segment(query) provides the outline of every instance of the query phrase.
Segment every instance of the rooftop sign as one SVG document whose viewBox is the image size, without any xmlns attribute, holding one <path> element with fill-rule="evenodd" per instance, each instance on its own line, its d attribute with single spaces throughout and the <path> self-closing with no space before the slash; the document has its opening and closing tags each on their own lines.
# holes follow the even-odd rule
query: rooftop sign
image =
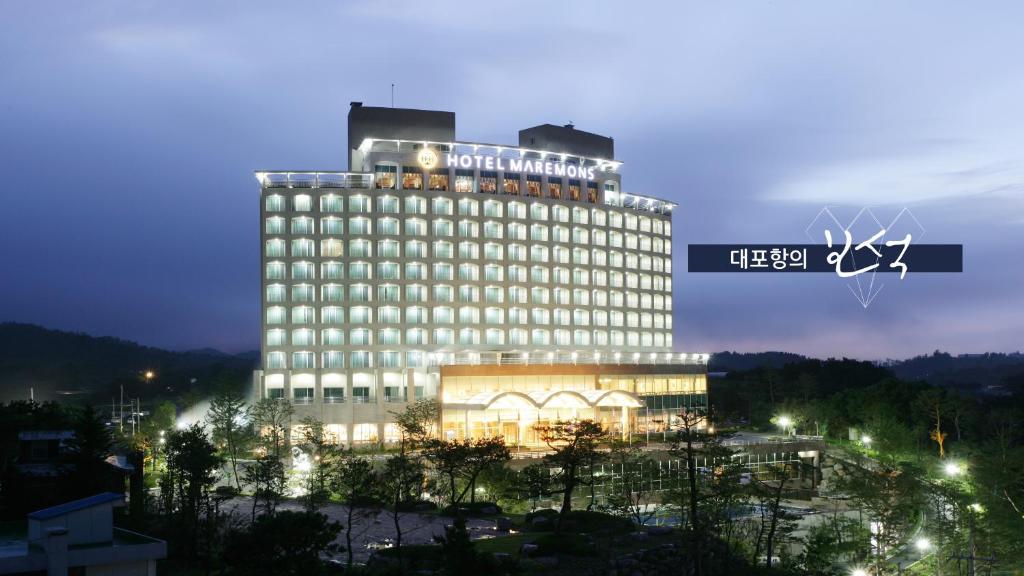
<svg viewBox="0 0 1024 576">
<path fill-rule="evenodd" d="M 587 167 L 561 162 L 555 162 L 536 159 L 508 159 L 497 156 L 458 154 L 449 153 L 445 155 L 447 167 L 469 169 L 474 168 L 487 171 L 520 172 L 531 174 L 594 180 L 594 167 Z"/>
</svg>

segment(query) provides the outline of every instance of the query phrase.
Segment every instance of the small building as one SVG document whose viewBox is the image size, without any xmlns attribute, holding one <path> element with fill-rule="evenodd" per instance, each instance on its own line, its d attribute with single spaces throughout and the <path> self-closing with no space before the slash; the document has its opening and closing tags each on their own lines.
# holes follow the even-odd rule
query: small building
<svg viewBox="0 0 1024 576">
<path fill-rule="evenodd" d="M 113 576 L 154 576 L 156 572 L 156 561 L 166 557 L 166 542 L 113 526 L 113 507 L 124 506 L 124 495 L 107 492 L 33 512 L 28 515 L 27 532 L 19 537 L 9 534 L 0 539 L 0 574 L 37 574 L 45 572 L 49 576 L 67 576 L 70 569 L 75 574 Z"/>
</svg>

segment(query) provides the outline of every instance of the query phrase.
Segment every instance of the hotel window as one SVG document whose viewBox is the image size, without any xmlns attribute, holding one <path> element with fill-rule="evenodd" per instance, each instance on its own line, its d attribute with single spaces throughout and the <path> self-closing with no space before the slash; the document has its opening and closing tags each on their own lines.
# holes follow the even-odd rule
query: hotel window
<svg viewBox="0 0 1024 576">
<path fill-rule="evenodd" d="M 395 188 L 397 176 L 397 167 L 392 165 L 383 165 L 379 164 L 375 166 L 374 174 L 375 182 L 375 188 L 380 189 L 391 189 Z"/>
<path fill-rule="evenodd" d="M 271 352 L 267 354 L 267 369 L 283 369 L 286 367 L 285 356 L 285 352 Z M 276 390 L 268 390 L 268 394 L 272 394 Z"/>
<path fill-rule="evenodd" d="M 611 266 L 616 267 L 623 267 L 623 256 L 621 252 L 615 251 L 614 250 L 609 253 L 609 261 Z"/>
<path fill-rule="evenodd" d="M 554 332 L 554 341 L 555 345 L 560 346 L 566 346 L 571 345 L 571 336 L 569 330 L 557 329 Z"/>
<path fill-rule="evenodd" d="M 579 180 L 575 180 L 569 179 L 569 198 L 572 200 L 577 201 L 581 200 L 581 189 Z"/>
<path fill-rule="evenodd" d="M 527 229 L 525 225 L 520 223 L 509 223 L 508 226 L 508 236 L 510 240 L 526 240 L 526 231 Z"/>
<path fill-rule="evenodd" d="M 541 176 L 537 175 L 527 175 L 527 191 L 529 196 L 538 198 L 542 196 L 541 188 L 542 180 Z"/>
<path fill-rule="evenodd" d="M 364 217 L 355 217 L 349 219 L 349 233 L 353 235 L 367 235 L 372 234 L 371 220 Z"/>
<path fill-rule="evenodd" d="M 658 234 L 663 234 L 664 230 L 663 221 L 655 218 L 656 219 L 652 219 L 652 225 L 651 232 Z"/>
<path fill-rule="evenodd" d="M 321 257 L 339 257 L 343 256 L 343 244 L 342 240 L 332 239 L 321 240 Z"/>
<path fill-rule="evenodd" d="M 588 182 L 587 187 L 587 201 L 591 203 L 598 203 L 598 189 L 596 183 Z"/>
<path fill-rule="evenodd" d="M 546 206 L 542 204 L 538 203 L 533 203 L 530 207 L 530 218 L 534 220 L 545 221 L 548 219 L 548 210 Z"/>
<path fill-rule="evenodd" d="M 294 324 L 311 324 L 315 322 L 315 313 L 313 308 L 308 306 L 300 306 L 291 308 L 291 322 Z"/>
<path fill-rule="evenodd" d="M 453 309 L 451 307 L 443 306 L 438 306 L 433 308 L 433 323 L 438 324 L 448 324 L 453 323 L 454 319 Z"/>
<path fill-rule="evenodd" d="M 565 223 L 569 222 L 569 209 L 565 206 L 553 206 L 552 209 L 552 217 L 555 221 Z"/>
<path fill-rule="evenodd" d="M 601 330 L 593 330 L 593 345 L 598 346 L 604 346 L 608 345 L 608 335 L 607 331 Z"/>
<path fill-rule="evenodd" d="M 490 324 L 504 324 L 504 311 L 500 308 L 489 307 L 485 309 L 485 323 Z"/>
<path fill-rule="evenodd" d="M 422 170 L 416 167 L 406 166 L 402 166 L 402 188 L 406 190 L 422 190 L 423 186 L 423 174 Z"/>
<path fill-rule="evenodd" d="M 312 218 L 306 217 L 296 217 L 291 220 L 291 234 L 310 234 L 314 233 L 313 226 L 313 222 Z"/>
<path fill-rule="evenodd" d="M 588 224 L 589 218 L 589 214 L 587 210 L 579 207 L 574 207 L 572 210 L 572 217 L 573 223 L 578 224 Z"/>
<path fill-rule="evenodd" d="M 355 195 L 350 197 L 348 201 L 349 205 L 349 211 L 359 213 L 369 213 L 371 210 L 371 202 L 369 197 L 362 195 Z"/>
<path fill-rule="evenodd" d="M 270 239 L 265 244 L 265 255 L 268 257 L 285 257 L 285 242 L 280 239 Z"/>
<path fill-rule="evenodd" d="M 433 252 L 434 258 L 444 258 L 449 259 L 453 257 L 453 246 L 451 242 L 445 241 L 435 241 L 433 245 Z"/>
<path fill-rule="evenodd" d="M 426 265 L 419 262 L 410 262 L 405 265 L 406 273 L 406 279 L 411 280 L 426 280 L 427 278 Z"/>
<path fill-rule="evenodd" d="M 520 202 L 510 202 L 507 204 L 508 212 L 508 217 L 512 219 L 526 219 L 526 205 Z"/>
<path fill-rule="evenodd" d="M 590 323 L 590 315 L 588 311 L 579 309 L 575 309 L 573 312 L 573 324 L 579 326 L 588 326 Z"/>
<path fill-rule="evenodd" d="M 284 302 L 285 298 L 285 287 L 280 284 L 273 284 L 266 287 L 266 298 L 267 302 Z"/>
<path fill-rule="evenodd" d="M 641 274 L 640 276 L 639 289 L 649 290 L 652 288 L 651 276 L 647 274 Z"/>
<path fill-rule="evenodd" d="M 636 254 L 630 253 L 625 254 L 625 266 L 630 269 L 636 269 L 638 266 L 638 258 Z"/>
<path fill-rule="evenodd" d="M 384 284 L 378 286 L 378 301 L 383 302 L 399 302 L 401 299 L 401 290 L 400 286 L 393 284 Z"/>
<path fill-rule="evenodd" d="M 548 182 L 548 198 L 559 199 L 562 197 L 562 182 L 561 178 L 549 177 Z"/>
<path fill-rule="evenodd" d="M 664 242 L 661 238 L 653 238 L 651 246 L 651 251 L 659 253 L 663 253 Z"/>
<path fill-rule="evenodd" d="M 396 351 L 383 351 L 378 353 L 378 366 L 384 368 L 401 368 L 401 353 Z M 389 402 L 400 401 L 400 394 L 397 387 L 385 387 L 385 399 Z"/>
<path fill-rule="evenodd" d="M 269 235 L 280 234 L 285 234 L 285 222 L 283 218 L 279 217 L 266 218 L 265 229 L 265 233 Z"/>
<path fill-rule="evenodd" d="M 592 279 L 594 285 L 599 286 L 607 286 L 607 273 L 603 270 L 594 270 Z"/>
<path fill-rule="evenodd" d="M 394 218 L 379 218 L 377 224 L 378 230 L 378 234 L 385 235 L 395 235 L 399 234 L 399 229 L 398 220 Z"/>
<path fill-rule="evenodd" d="M 496 304 L 505 301 L 505 290 L 502 290 L 502 286 L 488 286 L 483 289 L 483 299 L 488 303 L 494 303 Z"/>
<path fill-rule="evenodd" d="M 421 328 L 411 328 L 406 330 L 406 345 L 426 345 L 426 331 Z"/>
<path fill-rule="evenodd" d="M 463 198 L 458 201 L 458 213 L 462 216 L 478 216 L 479 205 L 477 201 L 467 198 Z"/>
<path fill-rule="evenodd" d="M 531 303 L 536 304 L 548 304 L 550 294 L 548 288 L 538 287 L 533 287 L 530 289 L 531 297 Z"/>
<path fill-rule="evenodd" d="M 449 175 L 447 169 L 438 169 L 431 171 L 429 177 L 429 190 L 440 191 L 447 191 L 449 188 Z"/>
<path fill-rule="evenodd" d="M 323 368 L 344 368 L 344 353 L 337 351 L 330 351 L 328 352 L 324 352 L 322 358 Z M 327 395 L 329 391 L 336 393 L 338 398 L 339 397 L 343 398 L 343 388 L 324 388 L 325 401 L 328 401 Z M 338 400 L 334 400 L 336 403 Z"/>
<path fill-rule="evenodd" d="M 548 262 L 548 248 L 544 246 L 540 245 L 532 245 L 530 252 L 530 258 L 532 262 Z"/>
<path fill-rule="evenodd" d="M 459 280 L 468 281 L 475 281 L 479 280 L 479 268 L 476 264 L 461 263 L 458 268 L 458 272 Z"/>
<path fill-rule="evenodd" d="M 291 269 L 291 277 L 294 279 L 306 280 L 315 278 L 314 269 L 314 265 L 310 262 L 293 262 Z"/>
<path fill-rule="evenodd" d="M 440 302 L 452 302 L 454 299 L 454 294 L 451 286 L 447 285 L 435 285 L 432 287 L 433 295 L 433 300 Z"/>
<path fill-rule="evenodd" d="M 400 211 L 400 204 L 398 198 L 393 196 L 382 196 L 377 198 L 378 210 L 379 212 L 389 214 L 398 214 Z"/>
<path fill-rule="evenodd" d="M 405 212 L 408 214 L 426 214 L 426 201 L 424 198 L 416 196 L 410 196 L 405 198 Z"/>
<path fill-rule="evenodd" d="M 463 345 L 474 345 L 480 343 L 479 331 L 471 328 L 464 328 L 459 331 L 459 343 Z"/>
<path fill-rule="evenodd" d="M 504 230 L 503 226 L 500 222 L 490 221 L 485 221 L 483 229 L 485 238 L 492 239 L 502 239 Z"/>
<path fill-rule="evenodd" d="M 273 195 L 266 196 L 265 201 L 265 208 L 267 212 L 281 212 L 285 210 L 285 201 L 283 196 L 275 194 Z"/>
<path fill-rule="evenodd" d="M 426 242 L 415 240 L 410 240 L 405 243 L 406 258 L 423 258 L 427 257 L 426 248 Z"/>
<path fill-rule="evenodd" d="M 541 346 L 545 346 L 550 344 L 550 336 L 548 330 L 540 329 L 534 329 L 531 333 L 531 339 L 533 345 Z"/>
<path fill-rule="evenodd" d="M 453 236 L 452 221 L 441 219 L 433 220 L 433 236 Z"/>
<path fill-rule="evenodd" d="M 424 324 L 428 322 L 425 308 L 420 306 L 411 306 L 406 308 L 406 323 L 411 324 Z M 412 345 L 414 342 L 410 342 Z"/>
<path fill-rule="evenodd" d="M 325 262 L 321 264 L 322 274 L 322 278 L 333 280 L 342 279 L 344 275 L 344 265 L 340 262 L 333 261 L 331 262 Z"/>
<path fill-rule="evenodd" d="M 652 270 L 651 257 L 645 255 L 639 258 L 639 269 L 649 271 Z M 658 259 L 660 264 L 660 257 L 659 259 Z"/>
<path fill-rule="evenodd" d="M 534 224 L 530 226 L 530 236 L 531 240 L 536 241 L 548 241 L 548 230 L 547 226 L 540 224 Z"/>
<path fill-rule="evenodd" d="M 468 238 L 476 238 L 479 234 L 479 227 L 477 221 L 461 220 L 458 224 L 458 233 L 459 237 Z"/>
<path fill-rule="evenodd" d="M 569 274 L 567 269 L 560 267 L 556 267 L 554 270 L 554 282 L 557 284 L 566 284 L 569 280 Z M 534 267 L 532 280 L 535 282 L 546 282 L 546 269 L 542 269 L 544 272 L 544 278 L 543 280 L 537 277 L 537 271 L 540 267 Z"/>
<path fill-rule="evenodd" d="M 378 322 L 384 324 L 397 324 L 401 322 L 400 317 L 400 311 L 398 307 L 392 306 L 385 306 L 378 309 Z"/>
<path fill-rule="evenodd" d="M 407 285 L 405 290 L 406 296 L 406 300 L 412 302 L 423 302 L 427 300 L 426 286 L 413 284 L 411 285 Z M 426 267 L 422 264 L 417 264 L 421 269 Z"/>
<path fill-rule="evenodd" d="M 324 234 L 339 235 L 344 233 L 343 225 L 343 219 L 336 217 L 326 217 L 321 219 L 321 233 Z"/>
<path fill-rule="evenodd" d="M 573 289 L 573 303 L 576 305 L 590 305 L 590 294 L 587 290 L 579 289 Z"/>
<path fill-rule="evenodd" d="M 377 253 L 378 257 L 395 258 L 400 257 L 399 242 L 394 240 L 381 240 L 377 242 Z"/>
<path fill-rule="evenodd" d="M 405 234 L 411 236 L 425 236 L 427 233 L 427 225 L 425 220 L 417 218 L 414 218 L 405 220 Z"/>
<path fill-rule="evenodd" d="M 298 329 L 292 331 L 291 340 L 291 346 L 314 346 L 315 344 L 314 331 L 310 329 Z"/>
<path fill-rule="evenodd" d="M 637 274 L 630 272 L 625 273 L 626 286 L 630 288 L 638 288 L 639 284 L 639 278 Z"/>
<path fill-rule="evenodd" d="M 510 302 L 515 303 L 527 303 L 527 291 L 525 287 L 513 286 L 508 288 Z"/>
<path fill-rule="evenodd" d="M 484 171 L 480 173 L 479 191 L 482 193 L 496 194 L 497 190 L 497 172 L 490 172 Z"/>
<path fill-rule="evenodd" d="M 372 312 L 371 308 L 364 306 L 356 306 L 350 308 L 350 322 L 353 324 L 365 324 L 372 323 Z M 353 344 L 357 344 L 357 342 L 353 342 Z"/>
<path fill-rule="evenodd" d="M 504 331 L 500 329 L 493 329 L 487 329 L 485 333 L 486 344 L 491 345 L 504 345 Z"/>
<path fill-rule="evenodd" d="M 321 341 L 323 346 L 340 346 L 344 344 L 344 333 L 342 330 L 335 328 L 321 330 Z"/>
<path fill-rule="evenodd" d="M 609 233 L 609 245 L 613 247 L 617 247 L 621 248 L 623 245 L 623 238 L 622 234 L 618 232 L 613 231 Z"/>
<path fill-rule="evenodd" d="M 624 304 L 623 292 L 613 290 L 610 292 L 610 296 L 611 306 L 616 307 L 622 307 Z"/>
<path fill-rule="evenodd" d="M 595 306 L 608 306 L 608 301 L 607 292 L 603 290 L 592 290 L 592 298 Z M 597 277 L 597 272 L 595 272 L 594 276 Z"/>
<path fill-rule="evenodd" d="M 636 309 L 639 305 L 639 298 L 637 293 L 631 291 L 626 293 L 626 307 L 632 309 Z"/>
<path fill-rule="evenodd" d="M 311 302 L 315 301 L 315 291 L 313 286 L 308 284 L 300 284 L 292 286 L 291 291 L 291 300 L 294 302 Z"/>
<path fill-rule="evenodd" d="M 450 345 L 453 344 L 453 331 L 448 328 L 437 328 L 433 330 L 433 336 L 434 344 L 438 346 Z"/>
<path fill-rule="evenodd" d="M 504 173 L 502 181 L 503 191 L 505 194 L 516 195 L 520 195 L 520 174 L 516 173 Z"/>
<path fill-rule="evenodd" d="M 475 324 L 479 323 L 479 312 L 478 308 L 470 306 L 464 306 L 459 308 L 459 322 L 465 324 Z"/>
<path fill-rule="evenodd" d="M 527 324 L 528 320 L 527 311 L 522 308 L 510 308 L 509 311 L 509 322 L 512 324 Z"/>
<path fill-rule="evenodd" d="M 323 389 L 323 401 L 326 403 L 344 403 L 345 391 L 344 387 L 333 386 L 329 387 L 325 385 Z M 340 429 L 333 433 L 332 437 L 339 441 L 344 441 L 344 428 L 340 425 Z M 337 367 L 343 367 L 344 363 L 343 352 L 331 353 L 337 354 L 341 356 Z M 326 359 L 325 366 L 326 367 Z"/>
<path fill-rule="evenodd" d="M 291 243 L 291 257 L 314 257 L 314 245 L 312 240 L 306 239 L 294 239 Z"/>
<path fill-rule="evenodd" d="M 613 211 L 610 214 L 610 224 L 612 227 L 621 228 L 623 224 L 622 213 Z"/>
<path fill-rule="evenodd" d="M 626 229 L 631 230 L 637 230 L 638 226 L 638 218 L 634 215 L 628 213 L 624 215 L 625 221 L 625 225 Z"/>
<path fill-rule="evenodd" d="M 603 230 L 599 230 L 595 229 L 592 233 L 592 237 L 594 245 L 605 246 L 607 243 L 607 235 Z"/>
<path fill-rule="evenodd" d="M 651 219 L 642 215 L 639 219 L 639 223 L 638 227 L 641 232 L 651 232 Z"/>
<path fill-rule="evenodd" d="M 495 243 L 486 243 L 484 249 L 484 258 L 491 260 L 501 260 L 503 255 L 502 245 Z"/>
<path fill-rule="evenodd" d="M 489 264 L 484 267 L 484 279 L 487 281 L 503 281 L 504 269 L 499 265 L 493 264 Z M 488 249 L 485 246 L 485 255 Z"/>
<path fill-rule="evenodd" d="M 466 170 L 456 169 L 454 192 L 468 193 L 474 191 L 474 179 L 472 170 Z"/>
<path fill-rule="evenodd" d="M 573 248 L 573 263 L 579 265 L 589 265 L 589 258 L 590 254 L 587 250 L 579 248 Z"/>
<path fill-rule="evenodd" d="M 627 346 L 633 347 L 637 347 L 641 345 L 639 333 L 633 331 L 629 331 L 626 335 L 627 342 Z"/>
<path fill-rule="evenodd" d="M 389 262 L 382 262 L 377 264 L 378 278 L 386 280 L 397 280 L 401 279 L 400 268 L 399 263 Z"/>
<path fill-rule="evenodd" d="M 354 351 L 350 353 L 350 368 L 372 368 L 372 353 L 365 351 Z M 353 387 L 353 401 L 357 402 L 368 403 L 370 396 L 369 389 L 365 387 Z"/>
<path fill-rule="evenodd" d="M 651 240 L 649 236 L 643 235 L 638 236 L 639 244 L 639 249 L 642 251 L 651 251 Z"/>
<path fill-rule="evenodd" d="M 371 268 L 369 264 L 365 262 L 351 262 L 349 265 L 349 278 L 355 280 L 371 279 Z"/>
<path fill-rule="evenodd" d="M 608 315 L 606 311 L 600 310 L 595 310 L 593 313 L 593 321 L 594 325 L 599 326 L 607 326 L 608 322 Z"/>
<path fill-rule="evenodd" d="M 574 344 L 579 345 L 590 345 L 590 333 L 585 330 L 575 330 L 573 333 L 573 338 Z"/>
<path fill-rule="evenodd" d="M 664 225 L 664 234 L 667 236 L 671 236 L 671 223 L 665 220 Z"/>
<path fill-rule="evenodd" d="M 305 194 L 301 194 L 293 197 L 293 207 L 295 211 L 307 212 L 312 210 L 312 200 L 310 196 Z"/>
<path fill-rule="evenodd" d="M 365 239 L 353 239 L 349 241 L 349 255 L 352 257 L 372 257 L 372 247 L 370 241 Z"/>
<path fill-rule="evenodd" d="M 511 329 L 509 332 L 509 340 L 510 344 L 515 345 L 528 345 L 527 331 L 520 329 Z"/>
<path fill-rule="evenodd" d="M 502 205 L 500 202 L 492 200 L 488 200 L 484 202 L 484 217 L 495 217 L 499 218 L 502 217 Z"/>
<path fill-rule="evenodd" d="M 570 324 L 570 318 L 568 310 L 562 309 L 554 309 L 553 312 L 553 318 L 554 324 L 563 326 Z"/>
<path fill-rule="evenodd" d="M 574 227 L 572 231 L 572 242 L 576 244 L 589 244 L 589 233 L 588 229 L 579 227 Z"/>
<path fill-rule="evenodd" d="M 268 330 L 266 334 L 268 346 L 281 346 L 285 344 L 285 331 L 281 329 L 275 329 L 271 330 Z"/>
<path fill-rule="evenodd" d="M 616 346 L 624 346 L 625 342 L 625 338 L 623 332 L 616 330 L 611 330 L 610 333 L 610 337 L 611 345 Z"/>
<path fill-rule="evenodd" d="M 607 215 L 605 211 L 597 209 L 592 209 L 592 216 L 594 224 L 600 226 L 605 226 L 607 223 Z"/>
<path fill-rule="evenodd" d="M 355 302 L 370 302 L 372 299 L 372 293 L 369 285 L 363 284 L 354 284 L 349 287 L 349 291 L 350 301 Z"/>
<path fill-rule="evenodd" d="M 475 303 L 480 301 L 479 293 L 479 288 L 471 285 L 461 285 L 458 290 L 460 302 L 469 303 Z"/>
<path fill-rule="evenodd" d="M 553 291 L 553 300 L 556 305 L 569 305 L 569 291 L 564 288 L 555 288 Z M 555 278 L 559 277 L 556 273 Z"/>
<path fill-rule="evenodd" d="M 433 280 L 449 281 L 453 280 L 453 268 L 451 264 L 445 263 L 434 263 L 433 268 Z"/>
<path fill-rule="evenodd" d="M 610 316 L 610 324 L 616 327 L 620 327 L 624 325 L 624 316 L 622 312 L 618 311 L 611 311 Z"/>
<path fill-rule="evenodd" d="M 526 282 L 526 268 L 522 266 L 514 265 L 508 268 L 509 277 L 509 281 L 516 282 Z"/>
<path fill-rule="evenodd" d="M 320 208 L 321 212 L 335 213 L 343 211 L 343 202 L 340 196 L 333 194 L 328 194 L 320 197 Z"/>
<path fill-rule="evenodd" d="M 279 306 L 272 306 L 267 308 L 267 324 L 284 324 L 286 320 L 285 308 Z"/>
</svg>

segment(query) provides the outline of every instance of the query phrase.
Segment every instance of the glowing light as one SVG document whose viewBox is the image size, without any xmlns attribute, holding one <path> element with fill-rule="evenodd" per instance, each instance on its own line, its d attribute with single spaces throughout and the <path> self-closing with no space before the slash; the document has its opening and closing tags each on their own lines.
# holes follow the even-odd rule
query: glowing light
<svg viewBox="0 0 1024 576">
<path fill-rule="evenodd" d="M 923 553 L 931 548 L 931 544 L 928 539 L 924 537 L 920 537 L 914 542 L 915 547 L 918 551 Z"/>
<path fill-rule="evenodd" d="M 147 371 L 144 373 L 144 377 L 146 380 L 150 380 L 155 377 L 155 373 L 154 372 L 150 370 L 151 371 Z"/>
<path fill-rule="evenodd" d="M 851 571 L 851 576 L 868 576 L 868 574 L 864 569 L 860 568 L 856 568 Z"/>
<path fill-rule="evenodd" d="M 792 419 L 789 417 L 784 415 L 778 417 L 777 421 L 779 426 L 783 428 L 784 430 L 789 428 L 793 423 Z"/>
<path fill-rule="evenodd" d="M 954 477 L 960 475 L 963 471 L 961 465 L 955 462 L 949 462 L 944 465 L 944 471 L 947 476 Z"/>
<path fill-rule="evenodd" d="M 861 437 L 861 441 L 865 446 L 869 446 L 871 444 L 872 440 L 873 439 L 869 436 L 865 435 Z"/>
</svg>

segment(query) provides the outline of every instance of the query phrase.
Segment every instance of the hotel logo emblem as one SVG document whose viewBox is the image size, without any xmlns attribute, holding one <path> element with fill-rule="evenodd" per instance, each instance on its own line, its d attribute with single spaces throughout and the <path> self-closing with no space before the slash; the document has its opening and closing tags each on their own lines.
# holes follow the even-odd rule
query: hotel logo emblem
<svg viewBox="0 0 1024 576">
<path fill-rule="evenodd" d="M 418 154 L 418 162 L 423 168 L 429 170 L 435 167 L 438 162 L 438 154 L 431 148 L 424 147 Z"/>
</svg>

